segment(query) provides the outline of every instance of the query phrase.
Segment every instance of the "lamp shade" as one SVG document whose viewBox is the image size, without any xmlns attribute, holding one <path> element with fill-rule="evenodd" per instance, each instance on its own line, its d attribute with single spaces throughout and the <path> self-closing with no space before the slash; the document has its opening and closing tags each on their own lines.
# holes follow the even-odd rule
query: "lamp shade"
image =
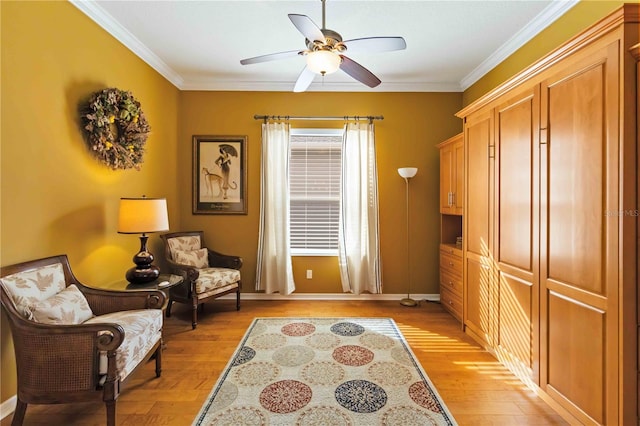
<svg viewBox="0 0 640 426">
<path fill-rule="evenodd" d="M 416 167 L 405 167 L 403 168 L 398 168 L 398 172 L 400 176 L 406 179 L 411 178 L 415 176 L 418 170 Z"/>
<path fill-rule="evenodd" d="M 118 233 L 129 234 L 136 234 L 166 231 L 169 229 L 166 198 L 120 198 L 118 226 Z"/>
<path fill-rule="evenodd" d="M 309 69 L 318 74 L 324 75 L 333 73 L 337 71 L 342 61 L 341 57 L 336 53 L 326 50 L 319 50 L 309 53 L 306 57 L 307 65 Z"/>
</svg>

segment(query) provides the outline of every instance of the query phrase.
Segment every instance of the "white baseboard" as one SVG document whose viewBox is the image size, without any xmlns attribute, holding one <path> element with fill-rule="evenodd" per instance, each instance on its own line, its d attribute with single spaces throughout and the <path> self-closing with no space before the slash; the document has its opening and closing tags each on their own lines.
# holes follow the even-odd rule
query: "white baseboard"
<svg viewBox="0 0 640 426">
<path fill-rule="evenodd" d="M 3 419 L 14 412 L 16 407 L 17 401 L 17 395 L 14 395 L 8 399 L 0 404 L 0 420 Z"/>
<path fill-rule="evenodd" d="M 373 300 L 374 301 L 399 301 L 407 296 L 406 294 L 364 294 L 356 295 L 349 293 L 296 293 L 286 296 L 282 296 L 277 293 L 272 294 L 258 293 L 243 293 L 241 295 L 241 299 L 248 300 L 307 300 L 342 301 L 346 300 L 357 301 Z M 0 405 L 0 419 L 4 419 L 5 417 L 14 412 L 18 396 L 14 395 Z M 411 297 L 417 301 L 440 302 L 440 294 L 412 294 Z M 220 299 L 235 299 L 235 294 L 230 294 L 220 297 Z"/>
<path fill-rule="evenodd" d="M 349 293 L 294 293 L 287 296 L 283 296 L 278 293 L 269 294 L 263 293 L 249 293 L 241 292 L 241 299 L 248 300 L 312 300 L 341 301 L 345 300 L 358 301 L 370 300 L 377 301 L 399 301 L 408 296 L 405 294 L 364 294 L 356 295 Z M 411 294 L 412 299 L 418 301 L 440 302 L 440 294 Z M 221 299 L 235 299 L 235 294 L 229 294 L 221 297 Z"/>
</svg>

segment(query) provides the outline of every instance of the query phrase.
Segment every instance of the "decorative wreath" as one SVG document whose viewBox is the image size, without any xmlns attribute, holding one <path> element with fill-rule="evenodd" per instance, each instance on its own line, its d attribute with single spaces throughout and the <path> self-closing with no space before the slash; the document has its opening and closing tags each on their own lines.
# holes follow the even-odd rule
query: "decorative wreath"
<svg viewBox="0 0 640 426">
<path fill-rule="evenodd" d="M 84 128 L 90 148 L 101 162 L 113 169 L 125 169 L 134 168 L 140 171 L 140 164 L 143 160 L 144 146 L 150 131 L 150 127 L 138 101 L 134 98 L 131 92 L 113 88 L 107 88 L 92 95 L 86 106 L 86 110 L 81 113 Z"/>
</svg>

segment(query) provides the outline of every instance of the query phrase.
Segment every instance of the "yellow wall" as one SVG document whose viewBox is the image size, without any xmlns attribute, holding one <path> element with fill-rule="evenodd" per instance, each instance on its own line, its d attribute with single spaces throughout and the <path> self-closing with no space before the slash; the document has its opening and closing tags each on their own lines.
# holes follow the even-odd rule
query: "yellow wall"
<svg viewBox="0 0 640 426">
<path fill-rule="evenodd" d="M 67 253 L 77 278 L 88 284 L 100 286 L 123 278 L 124 271 L 132 265 L 131 258 L 139 248 L 137 236 L 116 234 L 116 221 L 119 197 L 143 195 L 164 197 L 168 199 L 171 228 L 176 228 L 180 221 L 177 205 L 176 153 L 178 90 L 68 2 L 15 2 L 1 1 L 1 17 L 1 179 L 0 262 L 5 265 L 45 256 Z M 77 109 L 79 103 L 93 92 L 108 87 L 130 90 L 141 103 L 152 129 L 141 171 L 113 171 L 99 164 L 88 151 L 80 130 Z M 0 400 L 4 401 L 16 393 L 13 347 L 8 326 L 2 312 L 1 343 L 1 379 Z M 157 238 L 151 237 L 151 248 L 158 247 Z"/>
<path fill-rule="evenodd" d="M 466 106 L 513 76 L 542 57 L 613 11 L 625 2 L 620 1 L 602 0 L 582 0 L 535 37 L 485 75 L 466 90 L 463 95 L 463 104 Z"/>
<path fill-rule="evenodd" d="M 419 168 L 417 176 L 411 180 L 411 237 L 412 293 L 439 293 L 437 268 L 439 232 L 438 195 L 439 183 L 439 155 L 436 144 L 462 130 L 462 122 L 452 115 L 461 107 L 461 93 L 336 93 L 242 92 L 182 92 L 180 113 L 179 163 L 183 165 L 178 172 L 182 225 L 184 229 L 204 229 L 208 245 L 217 250 L 236 254 L 244 257 L 243 276 L 243 291 L 254 291 L 259 218 L 261 121 L 254 120 L 254 114 L 297 115 L 311 116 L 324 115 L 384 115 L 384 120 L 375 122 L 379 188 L 381 247 L 384 293 L 400 293 L 407 292 L 406 224 L 405 219 L 405 182 L 396 172 L 399 167 L 414 166 Z M 192 135 L 246 135 L 248 139 L 248 214 L 244 216 L 191 215 L 191 180 Z M 298 293 L 342 292 L 336 257 L 295 257 L 294 274 Z M 291 124 L 300 127 L 342 127 L 342 122 L 318 122 L 298 121 Z M 315 271 L 312 281 L 305 278 L 306 268 Z"/>
</svg>

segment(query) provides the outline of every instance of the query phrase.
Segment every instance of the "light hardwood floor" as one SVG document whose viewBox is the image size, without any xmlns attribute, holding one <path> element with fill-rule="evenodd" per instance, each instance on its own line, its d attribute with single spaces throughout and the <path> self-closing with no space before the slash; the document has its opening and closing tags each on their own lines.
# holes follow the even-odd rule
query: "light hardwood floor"
<svg viewBox="0 0 640 426">
<path fill-rule="evenodd" d="M 423 302 L 416 308 L 403 307 L 397 302 L 353 301 L 243 301 L 241 310 L 236 313 L 234 300 L 218 300 L 206 304 L 196 331 L 191 329 L 190 314 L 187 306 L 174 303 L 173 316 L 165 320 L 165 350 L 163 354 L 163 369 L 161 378 L 155 378 L 153 361 L 149 363 L 133 377 L 119 397 L 117 405 L 117 425 L 190 425 L 254 317 L 389 317 L 395 320 L 420 362 L 458 423 L 462 425 L 548 425 L 567 424 L 552 409 L 461 331 L 460 326 L 439 304 Z M 24 425 L 104 425 L 106 416 L 103 403 L 92 403 L 53 405 L 34 405 L 27 408 Z M 11 420 L 10 416 L 0 421 L 0 426 L 8 426 Z"/>
</svg>

